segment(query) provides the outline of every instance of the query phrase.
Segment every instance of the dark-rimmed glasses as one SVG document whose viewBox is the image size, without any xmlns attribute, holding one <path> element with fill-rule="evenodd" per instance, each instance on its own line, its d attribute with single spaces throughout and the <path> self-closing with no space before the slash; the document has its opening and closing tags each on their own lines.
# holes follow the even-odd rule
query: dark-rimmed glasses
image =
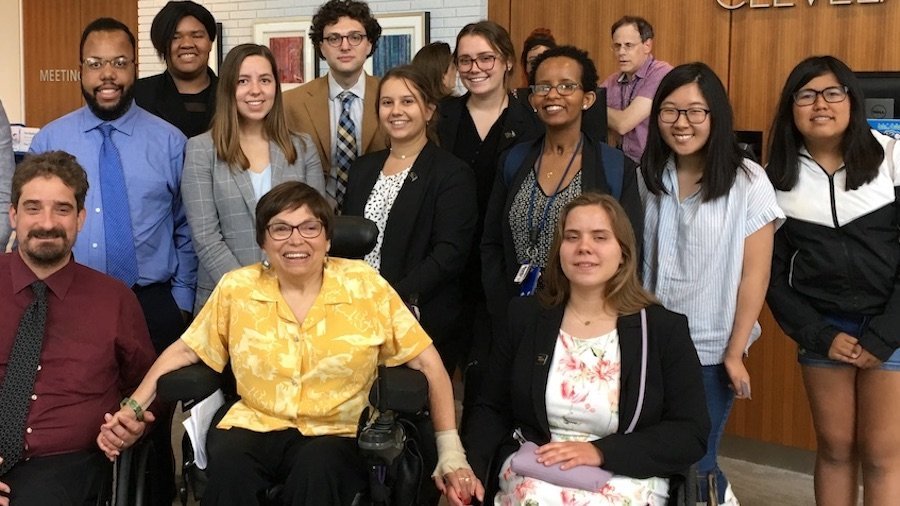
<svg viewBox="0 0 900 506">
<path fill-rule="evenodd" d="M 681 109 L 671 108 L 660 108 L 658 117 L 661 122 L 669 124 L 673 124 L 677 122 L 680 116 L 684 114 L 689 124 L 700 124 L 705 121 L 710 111 L 708 109 L 698 108 Z"/>
<path fill-rule="evenodd" d="M 456 63 L 457 67 L 460 72 L 467 72 L 471 70 L 474 64 L 477 64 L 477 66 L 480 70 L 485 71 L 492 70 L 494 67 L 498 56 L 493 54 L 483 54 L 473 58 L 466 56 L 457 57 Z"/>
<path fill-rule="evenodd" d="M 323 228 L 322 222 L 315 220 L 303 222 L 297 225 L 292 225 L 280 222 L 267 225 L 266 229 L 269 235 L 273 240 L 280 241 L 289 239 L 293 233 L 295 228 L 302 238 L 313 239 L 321 235 Z"/>
<path fill-rule="evenodd" d="M 365 33 L 356 32 L 352 32 L 347 35 L 342 35 L 334 33 L 324 37 L 323 40 L 331 47 L 339 48 L 342 44 L 344 39 L 346 39 L 350 45 L 355 47 L 360 45 L 366 38 Z"/>
<path fill-rule="evenodd" d="M 833 86 L 818 90 L 809 88 L 801 89 L 793 94 L 793 100 L 795 105 L 800 106 L 808 106 L 814 104 L 820 94 L 827 103 L 840 103 L 847 99 L 848 89 L 846 86 Z"/>
<path fill-rule="evenodd" d="M 581 85 L 577 83 L 560 83 L 556 85 L 542 84 L 530 85 L 532 93 L 538 96 L 547 96 L 552 89 L 556 89 L 557 93 L 561 96 L 567 96 L 572 95 L 575 91 L 581 87 Z"/>
<path fill-rule="evenodd" d="M 113 59 L 105 59 L 93 57 L 88 57 L 83 60 L 82 64 L 85 70 L 97 72 L 107 65 L 111 65 L 114 70 L 125 70 L 134 60 L 123 56 L 112 58 Z"/>
</svg>

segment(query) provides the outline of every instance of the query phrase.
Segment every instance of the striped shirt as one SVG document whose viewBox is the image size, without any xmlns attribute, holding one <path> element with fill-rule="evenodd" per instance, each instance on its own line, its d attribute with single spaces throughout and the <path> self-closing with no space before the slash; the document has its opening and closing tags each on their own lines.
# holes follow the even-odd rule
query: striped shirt
<svg viewBox="0 0 900 506">
<path fill-rule="evenodd" d="M 775 219 L 779 225 L 785 216 L 777 205 L 774 189 L 760 166 L 750 160 L 743 160 L 749 172 L 740 169 L 728 195 L 703 203 L 700 191 L 679 202 L 678 182 L 674 161 L 670 158 L 662 177 L 663 186 L 667 192 L 657 196 L 650 194 L 639 176 L 639 188 L 645 211 L 643 276 L 645 287 L 656 295 L 665 307 L 688 317 L 691 335 L 702 365 L 715 365 L 723 362 L 723 355 L 729 341 L 736 311 L 737 297 L 742 271 L 745 238 Z M 755 323 L 747 347 L 760 336 L 760 326 Z"/>
</svg>

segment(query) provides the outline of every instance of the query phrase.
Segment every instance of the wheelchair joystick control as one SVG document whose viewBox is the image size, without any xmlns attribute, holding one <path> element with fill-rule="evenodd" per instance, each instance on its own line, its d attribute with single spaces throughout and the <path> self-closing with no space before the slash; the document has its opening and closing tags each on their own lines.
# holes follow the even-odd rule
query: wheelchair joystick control
<svg viewBox="0 0 900 506">
<path fill-rule="evenodd" d="M 386 465 L 390 466 L 393 462 L 403 451 L 406 437 L 405 432 L 401 424 L 395 423 L 395 413 L 389 410 L 378 415 L 374 421 L 370 421 L 361 431 L 358 440 L 358 444 L 363 455 L 374 458 Z"/>
</svg>

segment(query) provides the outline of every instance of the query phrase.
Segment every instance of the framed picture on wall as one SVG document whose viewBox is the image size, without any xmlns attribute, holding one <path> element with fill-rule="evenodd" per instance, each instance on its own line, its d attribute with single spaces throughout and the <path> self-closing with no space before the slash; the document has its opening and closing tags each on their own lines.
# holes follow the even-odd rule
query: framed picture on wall
<svg viewBox="0 0 900 506">
<path fill-rule="evenodd" d="M 254 23 L 254 43 L 268 46 L 272 52 L 278 65 L 277 74 L 283 90 L 291 89 L 311 80 L 314 78 L 314 66 L 315 62 L 312 43 L 309 38 L 308 32 L 311 22 L 311 17 L 301 17 L 274 21 L 266 21 Z"/>
<path fill-rule="evenodd" d="M 382 35 L 378 42 L 378 46 L 371 58 L 366 61 L 365 68 L 366 72 L 372 75 L 380 77 L 390 69 L 396 66 L 410 63 L 416 52 L 430 42 L 430 12 L 417 12 L 382 14 L 376 14 L 377 19 L 382 28 Z"/>
<path fill-rule="evenodd" d="M 208 64 L 211 69 L 218 75 L 224 57 L 223 46 L 223 24 L 217 21 L 216 26 L 216 39 L 212 46 L 211 52 L 210 52 Z"/>
</svg>

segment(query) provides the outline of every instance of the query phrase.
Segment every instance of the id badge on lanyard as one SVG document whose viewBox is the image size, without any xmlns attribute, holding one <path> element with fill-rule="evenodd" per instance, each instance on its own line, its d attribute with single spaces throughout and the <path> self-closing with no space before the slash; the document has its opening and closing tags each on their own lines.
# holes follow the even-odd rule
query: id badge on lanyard
<svg viewBox="0 0 900 506">
<path fill-rule="evenodd" d="M 520 285 L 519 296 L 530 296 L 535 293 L 541 274 L 541 267 L 532 263 L 526 263 L 521 265 L 514 280 L 514 281 Z"/>
</svg>

